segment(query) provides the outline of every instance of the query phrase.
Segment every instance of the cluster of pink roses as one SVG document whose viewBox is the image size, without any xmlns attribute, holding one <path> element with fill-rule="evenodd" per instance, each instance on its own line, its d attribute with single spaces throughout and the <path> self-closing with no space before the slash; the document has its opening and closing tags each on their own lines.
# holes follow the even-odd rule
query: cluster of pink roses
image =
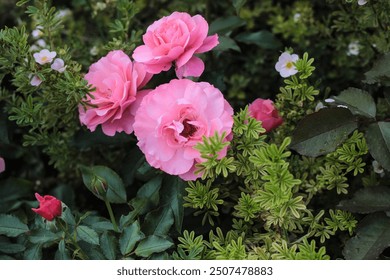
<svg viewBox="0 0 390 280">
<path fill-rule="evenodd" d="M 208 24 L 202 16 L 198 15 L 192 17 L 186 13 L 175 12 L 170 15 L 154 22 L 143 36 L 144 45 L 137 47 L 132 55 L 134 62 L 121 50 L 112 51 L 91 66 L 85 78 L 94 89 L 86 100 L 92 106 L 88 107 L 79 106 L 79 120 L 93 132 L 99 124 L 106 135 L 112 136 L 117 132 L 134 133 L 138 140 L 138 145 L 150 165 L 173 175 L 177 175 L 185 180 L 193 180 L 201 175 L 194 175 L 195 165 L 202 160 L 199 153 L 194 146 L 201 141 L 203 136 L 209 137 L 216 133 L 231 135 L 233 123 L 233 110 L 220 91 L 209 83 L 193 81 L 182 77 L 198 77 L 204 72 L 204 63 L 196 54 L 204 53 L 214 48 L 218 43 L 218 35 L 208 36 Z M 249 108 L 252 116 L 261 121 L 267 131 L 281 124 L 282 120 L 278 115 L 271 101 L 258 99 Z M 174 65 L 177 78 L 152 90 L 142 89 L 154 75 L 170 69 Z M 226 155 L 226 150 L 221 153 L 222 157 Z"/>
</svg>

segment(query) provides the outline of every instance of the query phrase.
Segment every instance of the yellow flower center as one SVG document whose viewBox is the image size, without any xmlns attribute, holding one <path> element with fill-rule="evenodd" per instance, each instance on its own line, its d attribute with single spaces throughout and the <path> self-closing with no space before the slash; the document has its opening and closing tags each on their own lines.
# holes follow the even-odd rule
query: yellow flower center
<svg viewBox="0 0 390 280">
<path fill-rule="evenodd" d="M 49 60 L 47 56 L 43 56 L 42 58 L 42 62 L 47 62 Z"/>
<path fill-rule="evenodd" d="M 294 64 L 293 66 L 293 63 L 290 61 L 286 63 L 286 68 L 290 69 L 293 68 Z"/>
</svg>

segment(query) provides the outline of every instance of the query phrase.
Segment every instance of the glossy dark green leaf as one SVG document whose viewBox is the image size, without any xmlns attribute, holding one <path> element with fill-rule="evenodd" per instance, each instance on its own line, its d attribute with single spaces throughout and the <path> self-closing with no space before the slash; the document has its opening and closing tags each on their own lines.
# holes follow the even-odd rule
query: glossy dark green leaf
<svg viewBox="0 0 390 280">
<path fill-rule="evenodd" d="M 166 239 L 155 235 L 152 235 L 150 236 L 140 242 L 135 251 L 135 255 L 142 257 L 148 257 L 153 254 L 162 252 L 168 249 L 175 244 L 172 242 Z"/>
<path fill-rule="evenodd" d="M 366 80 L 365 78 L 364 83 L 371 84 L 381 82 L 384 80 L 390 81 L 390 53 L 386 53 L 382 57 L 378 59 L 371 70 L 365 73 Z"/>
<path fill-rule="evenodd" d="M 352 198 L 348 200 L 344 200 L 339 203 L 338 208 L 349 211 L 353 213 L 360 213 L 364 214 L 377 212 L 380 211 L 390 211 L 390 188 L 383 186 L 375 186 L 371 187 L 365 188 L 359 190 L 354 194 Z"/>
<path fill-rule="evenodd" d="M 347 139 L 349 134 L 358 128 L 355 118 L 349 110 L 344 108 L 326 108 L 307 116 L 299 122 L 293 134 L 292 142 L 290 148 L 305 156 L 315 157 L 332 152 L 342 143 Z"/>
<path fill-rule="evenodd" d="M 171 208 L 174 216 L 175 222 L 175 227 L 178 232 L 181 232 L 182 222 L 183 224 L 184 209 L 183 205 L 184 203 L 183 198 L 185 190 L 186 184 L 183 180 L 176 176 L 165 175 L 163 187 L 161 194 L 161 205 L 169 205 Z"/>
<path fill-rule="evenodd" d="M 97 245 L 99 245 L 99 237 L 97 233 L 92 229 L 86 226 L 80 225 L 81 226 L 77 226 L 76 230 L 77 234 L 78 237 L 82 240 L 90 244 Z"/>
<path fill-rule="evenodd" d="M 162 175 L 158 175 L 147 182 L 139 189 L 135 198 L 131 200 L 131 204 L 134 209 L 135 213 L 133 214 L 144 214 L 152 209 L 157 206 L 160 200 L 160 196 L 159 192 L 161 187 L 162 181 Z"/>
<path fill-rule="evenodd" d="M 42 259 L 42 245 L 40 244 L 33 244 L 33 245 L 25 250 L 24 255 L 24 259 L 29 260 L 38 260 Z"/>
<path fill-rule="evenodd" d="M 171 208 L 168 204 L 166 207 L 160 208 L 148 213 L 145 218 L 145 220 L 142 226 L 143 232 L 147 235 L 156 235 L 163 236 L 167 235 L 170 229 L 174 222 L 174 218 L 173 213 Z"/>
<path fill-rule="evenodd" d="M 242 7 L 244 6 L 247 1 L 248 0 L 233 0 L 232 4 L 234 5 L 232 6 L 236 9 L 236 13 L 239 14 Z"/>
<path fill-rule="evenodd" d="M 34 184 L 26 180 L 21 179 L 17 178 L 9 178 L 0 182 L 0 213 L 4 213 L 9 211 L 9 210 L 13 209 L 14 205 L 24 199 L 27 199 L 31 197 Z"/>
<path fill-rule="evenodd" d="M 339 96 L 333 97 L 339 104 L 346 105 L 353 114 L 360 115 L 371 118 L 375 118 L 376 114 L 376 105 L 374 100 L 372 96 L 367 92 L 363 90 L 355 88 L 349 88 L 341 92 Z"/>
<path fill-rule="evenodd" d="M 386 216 L 384 213 L 380 212 L 380 213 L 371 214 L 365 217 L 360 223 L 355 236 L 347 241 L 343 250 L 343 254 L 346 259 L 357 260 L 372 260 L 377 259 L 384 250 L 390 246 L 390 217 Z"/>
<path fill-rule="evenodd" d="M 242 19 L 236 16 L 228 16 L 230 17 L 218 18 L 210 24 L 209 32 L 210 36 L 216 33 L 220 35 L 224 35 L 229 33 L 233 30 L 241 26 L 245 25 L 246 22 Z"/>
<path fill-rule="evenodd" d="M 3 234 L 9 237 L 15 237 L 27 232 L 29 229 L 27 225 L 23 223 L 20 219 L 12 215 L 0 214 L 0 234 Z"/>
<path fill-rule="evenodd" d="M 276 39 L 274 35 L 270 32 L 266 30 L 261 30 L 263 31 L 252 32 L 248 32 L 242 33 L 236 36 L 235 39 L 239 42 L 241 42 L 247 44 L 253 44 L 260 47 L 260 48 L 267 49 L 278 49 L 282 46 L 281 45 L 280 41 Z"/>
<path fill-rule="evenodd" d="M 121 250 L 122 255 L 126 255 L 132 252 L 134 248 L 136 243 L 145 237 L 145 236 L 141 231 L 140 225 L 138 221 L 136 221 L 128 227 L 124 229 L 124 230 L 119 240 L 120 252 Z"/>
<path fill-rule="evenodd" d="M 221 52 L 229 50 L 234 50 L 240 52 L 241 52 L 241 50 L 240 48 L 234 40 L 229 37 L 225 36 L 220 36 L 219 39 L 219 43 L 213 50 L 217 51 L 221 51 Z"/>
<path fill-rule="evenodd" d="M 14 254 L 23 252 L 26 249 L 24 245 L 22 244 L 14 243 L 10 243 L 2 241 L 0 241 L 0 251 L 1 253 L 10 254 Z"/>
<path fill-rule="evenodd" d="M 109 168 L 105 166 L 92 166 L 94 167 L 81 166 L 80 169 L 82 172 L 83 181 L 87 188 L 97 197 L 103 200 L 106 199 L 112 203 L 126 203 L 127 201 L 126 191 L 122 180 L 116 172 Z"/>
<path fill-rule="evenodd" d="M 379 122 L 370 125 L 366 131 L 365 136 L 368 146 L 370 152 L 373 158 L 379 162 L 385 169 L 390 170 L 390 122 Z"/>
<path fill-rule="evenodd" d="M 42 244 L 55 241 L 60 239 L 61 238 L 61 234 L 57 234 L 45 229 L 37 229 L 39 230 L 32 231 L 29 235 L 28 237 L 30 242 L 36 244 Z"/>
<path fill-rule="evenodd" d="M 115 260 L 116 258 L 116 247 L 117 241 L 116 237 L 115 237 L 107 232 L 105 232 L 101 235 L 100 240 L 100 246 L 102 250 L 103 253 L 108 260 Z"/>
<path fill-rule="evenodd" d="M 58 245 L 58 250 L 56 251 L 55 258 L 57 260 L 68 260 L 72 259 L 70 257 L 69 251 L 66 247 L 65 242 L 64 240 L 61 240 Z"/>
</svg>

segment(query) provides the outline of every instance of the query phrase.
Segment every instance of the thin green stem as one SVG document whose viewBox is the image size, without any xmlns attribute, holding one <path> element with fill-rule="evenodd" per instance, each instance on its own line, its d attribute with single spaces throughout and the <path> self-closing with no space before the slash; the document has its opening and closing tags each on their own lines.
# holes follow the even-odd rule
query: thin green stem
<svg viewBox="0 0 390 280">
<path fill-rule="evenodd" d="M 111 207 L 110 203 L 107 199 L 103 200 L 105 201 L 106 206 L 109 213 L 110 218 L 114 228 L 114 231 L 119 232 L 118 227 L 116 223 L 116 221 Z"/>
</svg>

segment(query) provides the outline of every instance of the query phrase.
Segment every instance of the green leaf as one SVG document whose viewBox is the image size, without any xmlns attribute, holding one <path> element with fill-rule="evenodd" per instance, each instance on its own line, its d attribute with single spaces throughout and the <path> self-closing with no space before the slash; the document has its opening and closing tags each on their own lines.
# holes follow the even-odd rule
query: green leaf
<svg viewBox="0 0 390 280">
<path fill-rule="evenodd" d="M 169 205 L 172 209 L 175 220 L 175 227 L 178 232 L 182 232 L 181 231 L 183 220 L 184 212 L 184 208 L 183 206 L 184 202 L 183 198 L 185 190 L 186 183 L 181 179 L 176 176 L 165 175 L 164 182 L 161 194 L 162 195 L 161 200 L 161 205 Z"/>
<path fill-rule="evenodd" d="M 143 257 L 148 257 L 154 253 L 158 253 L 166 250 L 175 244 L 172 244 L 174 243 L 170 241 L 161 237 L 153 235 L 152 235 L 145 238 L 147 239 L 142 240 L 135 250 L 135 254 L 138 256 Z"/>
<path fill-rule="evenodd" d="M 27 232 L 29 229 L 27 225 L 20 221 L 20 219 L 12 215 L 0 214 L 0 234 L 3 234 L 9 237 L 15 237 Z"/>
<path fill-rule="evenodd" d="M 105 166 L 96 166 L 90 167 L 84 166 L 80 166 L 80 169 L 82 172 L 83 181 L 86 186 L 94 195 L 103 200 L 106 199 L 112 203 L 127 203 L 126 191 L 122 179 L 118 175 L 118 174 L 111 169 Z"/>
<path fill-rule="evenodd" d="M 260 48 L 267 49 L 278 49 L 281 47 L 281 43 L 275 38 L 274 34 L 268 31 L 264 30 L 256 32 L 249 32 L 241 33 L 235 37 L 235 40 L 247 44 L 253 44 L 260 47 Z"/>
<path fill-rule="evenodd" d="M 17 204 L 25 198 L 31 197 L 31 192 L 34 185 L 29 181 L 17 178 L 9 178 L 0 182 L 0 213 L 4 213 L 12 210 L 15 206 Z"/>
<path fill-rule="evenodd" d="M 66 249 L 65 241 L 63 240 L 61 240 L 58 245 L 58 250 L 56 251 L 55 258 L 57 260 L 69 260 L 71 259 L 69 253 L 69 251 L 70 250 Z"/>
<path fill-rule="evenodd" d="M 364 188 L 359 190 L 354 194 L 353 198 L 348 200 L 344 200 L 339 203 L 338 208 L 349 211 L 353 213 L 360 213 L 364 214 L 377 212 L 382 211 L 390 211 L 390 188 L 382 186 L 373 186 L 375 187 Z"/>
<path fill-rule="evenodd" d="M 108 260 L 115 260 L 116 258 L 116 237 L 115 237 L 107 232 L 105 232 L 101 235 L 100 240 L 100 246 L 102 250 L 103 253 Z"/>
<path fill-rule="evenodd" d="M 131 200 L 131 204 L 135 210 L 134 215 L 143 214 L 147 213 L 149 211 L 153 208 L 158 205 L 160 198 L 159 191 L 161 187 L 162 181 L 162 175 L 158 175 L 146 183 L 138 190 L 136 198 Z"/>
<path fill-rule="evenodd" d="M 168 234 L 169 230 L 173 224 L 174 223 L 174 219 L 172 210 L 170 206 L 168 205 L 163 208 L 159 208 L 153 211 L 148 213 L 145 218 L 145 220 L 142 227 L 143 228 L 143 232 L 147 235 L 155 235 L 164 236 Z"/>
<path fill-rule="evenodd" d="M 365 136 L 369 150 L 373 158 L 381 164 L 386 170 L 390 170 L 390 122 L 379 122 L 370 125 L 366 131 Z"/>
<path fill-rule="evenodd" d="M 363 90 L 351 87 L 341 92 L 339 96 L 333 97 L 338 104 L 346 105 L 351 112 L 356 115 L 360 115 L 372 118 L 375 118 L 376 114 L 376 105 L 374 100 L 372 96 L 367 92 Z"/>
<path fill-rule="evenodd" d="M 140 227 L 139 221 L 135 221 L 135 222 L 125 229 L 122 234 L 119 240 L 120 252 L 121 250 L 122 255 L 126 255 L 130 253 L 131 253 L 134 248 L 136 243 L 145 237 L 145 235 L 141 232 Z"/>
<path fill-rule="evenodd" d="M 14 254 L 22 252 L 26 249 L 24 245 L 16 243 L 10 243 L 2 241 L 0 241 L 0 252 L 7 254 Z"/>
<path fill-rule="evenodd" d="M 233 0 L 233 6 L 236 10 L 236 12 L 238 15 L 241 9 L 245 4 L 248 1 L 246 0 Z"/>
<path fill-rule="evenodd" d="M 99 245 L 99 237 L 97 233 L 92 229 L 86 226 L 80 225 L 81 226 L 77 226 L 76 231 L 79 238 L 84 241 L 91 244 L 95 245 Z"/>
<path fill-rule="evenodd" d="M 241 52 L 241 50 L 240 48 L 234 40 L 229 37 L 225 36 L 219 36 L 219 43 L 213 50 L 217 51 L 221 51 L 221 52 L 229 50 L 234 50 L 240 52 Z"/>
<path fill-rule="evenodd" d="M 57 234 L 45 229 L 39 229 L 35 231 L 30 232 L 32 233 L 30 234 L 29 235 L 29 240 L 31 243 L 38 244 L 42 244 L 55 241 L 61 238 L 62 237 L 58 234 Z"/>
<path fill-rule="evenodd" d="M 362 81 L 368 84 L 372 84 L 380 82 L 382 82 L 382 80 L 386 80 L 389 81 L 390 79 L 390 53 L 387 53 L 382 57 L 376 61 L 376 62 L 371 70 L 365 73 L 365 75 L 366 79 Z"/>
<path fill-rule="evenodd" d="M 28 248 L 27 248 L 25 252 L 24 253 L 24 259 L 29 260 L 40 260 L 42 257 L 42 245 L 40 244 L 35 244 Z"/>
<path fill-rule="evenodd" d="M 229 33 L 233 30 L 241 26 L 245 25 L 246 22 L 240 18 L 236 16 L 228 16 L 230 17 L 218 18 L 210 24 L 209 32 L 210 36 L 216 33 L 220 35 L 225 35 Z"/>
<path fill-rule="evenodd" d="M 361 260 L 370 260 L 377 259 L 379 256 L 386 248 L 390 246 L 390 217 L 386 216 L 384 213 L 380 212 L 380 213 L 371 214 L 365 217 L 361 222 L 356 232 L 356 236 L 348 240 L 345 245 L 343 252 L 343 254 L 346 259 Z"/>
<path fill-rule="evenodd" d="M 295 131 L 294 132 L 292 142 L 290 148 L 305 156 L 315 157 L 332 152 L 342 143 L 346 140 L 349 134 L 357 128 L 357 124 L 355 118 L 349 110 L 342 108 L 326 108 L 307 116 L 299 122 Z"/>
</svg>

